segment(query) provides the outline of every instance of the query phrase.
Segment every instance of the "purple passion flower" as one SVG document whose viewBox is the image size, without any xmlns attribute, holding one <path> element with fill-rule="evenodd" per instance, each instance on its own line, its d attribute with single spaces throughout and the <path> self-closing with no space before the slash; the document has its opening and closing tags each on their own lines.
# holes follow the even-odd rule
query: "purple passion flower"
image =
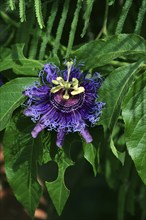
<svg viewBox="0 0 146 220">
<path fill-rule="evenodd" d="M 28 97 L 27 107 L 24 111 L 24 115 L 32 117 L 30 118 L 37 124 L 34 128 L 31 133 L 33 138 L 36 138 L 39 133 L 46 128 L 50 131 L 54 129 L 57 133 L 56 145 L 60 147 L 63 145 L 65 134 L 71 132 L 79 132 L 85 140 L 88 143 L 92 142 L 92 137 L 89 132 L 87 128 L 89 126 L 95 125 L 99 119 L 101 114 L 102 108 L 105 104 L 101 102 L 97 102 L 98 94 L 97 95 L 98 90 L 101 86 L 102 80 L 99 74 L 95 73 L 91 78 L 87 78 L 87 73 L 81 72 L 79 67 L 81 66 L 75 67 L 75 63 L 71 61 L 72 62 L 66 62 L 66 70 L 60 71 L 58 67 L 51 63 L 45 64 L 44 69 L 40 72 L 39 76 L 42 80 L 41 84 L 36 83 L 24 91 L 23 94 Z"/>
</svg>

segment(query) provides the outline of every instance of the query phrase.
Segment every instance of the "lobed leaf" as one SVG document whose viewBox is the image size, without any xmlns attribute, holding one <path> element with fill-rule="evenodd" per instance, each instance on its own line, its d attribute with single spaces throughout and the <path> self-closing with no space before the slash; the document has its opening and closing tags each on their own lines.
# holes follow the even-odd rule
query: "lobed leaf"
<svg viewBox="0 0 146 220">
<path fill-rule="evenodd" d="M 38 60 L 29 59 L 25 58 L 23 54 L 24 44 L 17 44 L 12 47 L 12 60 L 14 61 L 14 65 L 12 66 L 13 68 L 14 73 L 21 75 L 37 76 L 39 71 L 41 70 L 43 66 L 43 62 Z"/>
<path fill-rule="evenodd" d="M 12 49 L 11 54 L 6 57 L 2 60 L 0 62 L 0 72 L 9 69 L 13 69 L 13 72 L 19 75 L 37 76 L 39 71 L 42 69 L 43 65 L 44 62 L 37 60 L 29 59 L 25 58 L 23 54 L 24 44 L 17 44 L 12 47 Z"/>
<path fill-rule="evenodd" d="M 47 190 L 57 211 L 58 214 L 61 215 L 63 209 L 69 196 L 70 192 L 65 185 L 64 180 L 64 175 L 66 170 L 69 166 L 73 165 L 73 163 L 63 151 L 58 154 L 55 160 L 57 162 L 58 166 L 58 176 L 56 180 L 52 182 L 47 182 L 45 183 L 47 188 Z"/>
</svg>

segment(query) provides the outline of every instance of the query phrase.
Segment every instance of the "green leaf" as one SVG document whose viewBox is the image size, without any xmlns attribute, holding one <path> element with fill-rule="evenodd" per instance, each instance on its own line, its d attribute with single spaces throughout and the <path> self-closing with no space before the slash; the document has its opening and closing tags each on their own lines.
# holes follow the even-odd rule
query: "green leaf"
<svg viewBox="0 0 146 220">
<path fill-rule="evenodd" d="M 11 121 L 6 129 L 4 137 L 4 150 L 5 164 L 6 174 L 11 187 L 12 187 L 14 193 L 19 202 L 23 205 L 31 216 L 33 217 L 35 209 L 37 208 L 42 191 L 40 186 L 37 181 L 37 166 L 36 168 L 37 163 L 40 159 L 41 151 L 42 147 L 40 138 L 34 139 L 32 138 L 30 133 L 33 127 L 29 125 L 30 120 L 25 117 L 14 121 Z"/>
<path fill-rule="evenodd" d="M 42 135 L 43 149 L 43 155 L 42 160 L 44 164 L 52 160 L 50 152 L 51 142 L 51 133 L 47 131 L 46 133 L 46 131 L 42 131 Z"/>
<path fill-rule="evenodd" d="M 6 57 L 10 54 L 11 50 L 10 48 L 4 47 L 1 46 L 0 49 L 0 61 L 1 59 Z"/>
<path fill-rule="evenodd" d="M 26 21 L 26 17 L 25 13 L 26 11 L 26 5 L 24 0 L 19 0 L 19 14 L 21 22 L 22 22 Z"/>
<path fill-rule="evenodd" d="M 0 72 L 4 71 L 5 70 L 11 69 L 13 66 L 13 59 L 12 61 L 11 55 L 8 55 L 7 57 L 2 60 L 0 60 Z"/>
<path fill-rule="evenodd" d="M 83 17 L 84 21 L 84 25 L 81 35 L 82 39 L 83 38 L 86 32 L 88 27 L 91 14 L 94 2 L 94 0 L 91 1 L 89 0 L 86 1 L 86 6 L 85 11 Z"/>
<path fill-rule="evenodd" d="M 78 60 L 82 60 L 85 64 L 85 68 L 88 69 L 92 69 L 109 63 L 114 59 L 121 56 L 130 55 L 137 55 L 141 54 L 145 57 L 146 49 L 146 45 L 145 40 L 141 37 L 137 35 L 131 34 L 118 34 L 120 35 L 115 35 L 107 38 L 103 40 L 96 40 L 88 43 L 82 46 L 77 50 L 73 53 L 73 56 L 77 57 Z"/>
<path fill-rule="evenodd" d="M 140 189 L 139 195 L 140 207 L 142 211 L 142 218 L 140 219 L 145 220 L 146 216 L 146 211 L 145 207 L 146 201 L 146 189 L 145 185 L 142 185 Z"/>
<path fill-rule="evenodd" d="M 121 67 L 114 70 L 105 80 L 99 92 L 100 99 L 104 102 L 106 103 L 106 105 L 103 111 L 102 119 L 101 119 L 100 123 L 104 125 L 105 129 L 113 129 L 121 110 L 121 105 L 124 98 L 127 92 L 129 87 L 131 84 L 133 80 L 133 78 L 138 69 L 143 63 L 143 61 L 142 60 L 138 61 L 138 62 L 124 66 Z"/>
<path fill-rule="evenodd" d="M 47 188 L 47 190 L 57 211 L 58 214 L 61 215 L 63 209 L 69 196 L 70 192 L 65 185 L 64 181 L 64 177 L 65 171 L 69 166 L 73 165 L 73 163 L 63 151 L 61 148 L 59 154 L 56 155 L 55 161 L 57 162 L 58 166 L 58 176 L 56 180 L 52 182 L 47 182 L 45 183 Z"/>
<path fill-rule="evenodd" d="M 34 0 L 35 11 L 38 23 L 41 29 L 44 27 L 44 24 L 42 10 L 42 5 L 41 0 Z"/>
<path fill-rule="evenodd" d="M 23 54 L 24 44 L 17 44 L 13 46 L 12 49 L 7 52 L 6 47 L 5 49 L 1 48 L 2 54 L 7 55 L 2 59 L 0 61 L 0 72 L 10 69 L 12 69 L 15 74 L 26 76 L 38 76 L 39 71 L 42 70 L 43 67 L 45 63 L 49 63 L 50 62 L 54 63 L 59 66 L 60 64 L 60 62 L 58 57 L 56 54 L 53 56 L 50 55 L 47 59 L 46 61 L 30 59 L 31 58 L 27 59 Z M 6 50 L 6 52 L 4 51 Z"/>
<path fill-rule="evenodd" d="M 110 6 L 114 4 L 115 0 L 108 0 L 108 5 Z"/>
<path fill-rule="evenodd" d="M 0 88 L 0 101 L 1 99 L 0 108 L 0 130 L 3 130 L 6 126 L 14 110 L 24 102 L 25 98 L 25 97 L 22 93 L 23 90 L 24 92 L 25 87 L 30 85 L 36 81 L 38 81 L 38 78 L 32 77 L 25 77 L 21 78 L 17 78 L 8 82 L 1 87 Z"/>
<path fill-rule="evenodd" d="M 14 62 L 13 69 L 14 73 L 19 74 L 31 76 L 37 76 L 39 72 L 42 68 L 43 66 L 43 62 L 38 60 L 29 59 L 25 58 L 23 54 L 24 44 L 17 44 L 12 47 L 12 59 Z"/>
<path fill-rule="evenodd" d="M 112 140 L 111 138 L 110 145 L 112 152 L 118 160 L 121 160 L 119 161 L 123 164 L 121 165 L 124 165 L 125 159 L 125 152 L 119 152 L 116 148 L 114 144 L 113 138 Z"/>
<path fill-rule="evenodd" d="M 24 44 L 17 44 L 12 47 L 11 54 L 6 57 L 0 61 L 0 71 L 5 71 L 3 70 L 11 69 L 12 68 L 14 73 L 21 75 L 36 76 L 37 76 L 40 70 L 42 69 L 44 62 L 42 61 L 30 59 L 25 58 L 23 54 Z"/>
<path fill-rule="evenodd" d="M 128 187 L 126 183 L 123 183 L 120 187 L 118 195 L 118 204 L 117 219 L 120 220 L 124 220 L 125 208 L 126 199 L 127 191 Z"/>
<path fill-rule="evenodd" d="M 83 142 L 83 148 L 84 158 L 92 165 L 94 174 L 96 177 L 97 171 L 97 151 L 95 147 L 94 147 L 92 143 L 87 144 L 86 142 Z"/>
<path fill-rule="evenodd" d="M 126 143 L 128 151 L 136 167 L 136 169 L 143 182 L 146 184 L 146 72 L 144 72 L 140 77 L 136 79 L 135 83 L 132 86 L 125 98 L 122 108 L 122 113 L 125 124 L 125 129 Z"/>
</svg>

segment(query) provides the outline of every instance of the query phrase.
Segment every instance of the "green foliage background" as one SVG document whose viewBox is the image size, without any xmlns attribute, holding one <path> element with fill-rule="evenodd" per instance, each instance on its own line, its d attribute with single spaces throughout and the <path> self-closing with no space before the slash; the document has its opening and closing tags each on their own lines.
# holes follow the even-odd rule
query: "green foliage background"
<svg viewBox="0 0 146 220">
<path fill-rule="evenodd" d="M 0 71 L 3 84 L 0 89 L 0 123 L 1 137 L 4 147 L 5 164 L 7 177 L 16 197 L 22 204 L 33 218 L 34 212 L 38 204 L 42 191 L 37 179 L 38 175 L 42 178 L 49 195 L 47 195 L 51 208 L 47 210 L 52 219 L 84 219 L 115 219 L 119 220 L 130 219 L 146 219 L 146 211 L 146 121 L 146 30 L 145 26 L 146 18 L 146 0 L 107 0 L 103 1 L 97 0 L 3 0 L 0 4 L 0 41 L 1 45 L 0 52 Z M 83 70 L 89 70 L 91 74 L 96 70 L 105 78 L 99 93 L 100 100 L 106 102 L 100 122 L 91 131 L 94 140 L 92 144 L 85 144 L 78 134 L 67 135 L 63 148 L 58 150 L 55 144 L 55 134 L 45 131 L 34 141 L 30 134 L 34 124 L 22 114 L 23 109 L 21 105 L 25 100 L 22 93 L 25 87 L 38 80 L 38 73 L 42 68 L 44 63 L 53 62 L 62 68 L 63 59 L 75 58 L 79 61 L 84 63 Z M 57 218 L 57 213 L 62 216 Z"/>
</svg>

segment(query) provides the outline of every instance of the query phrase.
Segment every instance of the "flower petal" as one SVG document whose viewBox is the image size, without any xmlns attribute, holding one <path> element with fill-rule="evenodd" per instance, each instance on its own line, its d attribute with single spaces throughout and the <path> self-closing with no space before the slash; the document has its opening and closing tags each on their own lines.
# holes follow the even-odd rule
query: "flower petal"
<svg viewBox="0 0 146 220">
<path fill-rule="evenodd" d="M 51 63 L 49 63 L 44 65 L 44 69 L 39 74 L 42 78 L 42 85 L 35 83 L 24 91 L 23 94 L 29 98 L 26 104 L 28 108 L 24 110 L 24 114 L 31 117 L 34 122 L 38 121 L 38 122 L 31 133 L 34 138 L 44 129 L 53 130 L 57 131 L 57 137 L 56 144 L 59 148 L 63 145 L 65 134 L 69 132 L 80 132 L 80 133 L 86 141 L 88 143 L 92 142 L 92 137 L 89 132 L 87 128 L 87 124 L 92 126 L 96 124 L 100 117 L 101 113 L 104 103 L 100 102 L 97 102 L 98 95 L 97 92 L 100 86 L 101 86 L 102 80 L 99 73 L 94 73 L 89 79 L 87 73 L 80 71 L 80 65 L 76 68 L 74 63 L 69 67 L 62 71 L 60 71 L 58 67 Z"/>
<path fill-rule="evenodd" d="M 56 144 L 58 147 L 62 147 L 64 142 L 65 135 L 65 131 L 63 130 L 59 130 L 57 133 L 57 137 Z"/>
<path fill-rule="evenodd" d="M 32 131 L 31 134 L 33 138 L 36 138 L 41 131 L 45 128 L 45 127 L 44 123 L 43 125 L 38 122 L 37 124 Z"/>
<path fill-rule="evenodd" d="M 87 144 L 88 143 L 89 143 L 93 141 L 93 139 L 88 130 L 86 129 L 88 128 L 86 128 L 82 129 L 82 131 L 80 133 L 85 140 Z"/>
</svg>

